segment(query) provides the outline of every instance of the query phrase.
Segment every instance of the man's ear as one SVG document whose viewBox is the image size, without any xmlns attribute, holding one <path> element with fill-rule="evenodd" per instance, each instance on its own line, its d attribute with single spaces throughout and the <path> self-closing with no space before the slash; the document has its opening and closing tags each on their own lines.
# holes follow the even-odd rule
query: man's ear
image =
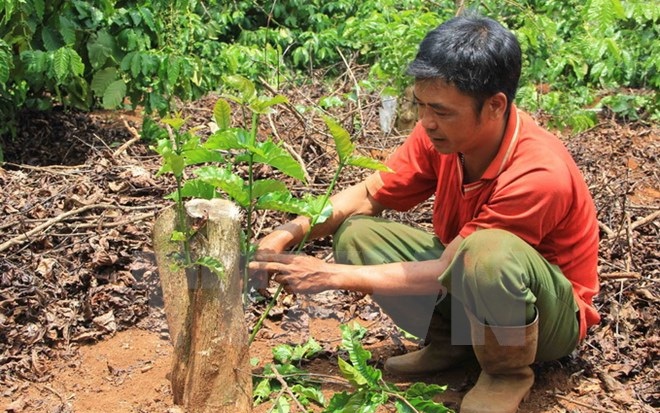
<svg viewBox="0 0 660 413">
<path fill-rule="evenodd" d="M 508 99 L 504 93 L 499 92 L 494 95 L 488 98 L 485 106 L 488 112 L 488 116 L 494 119 L 504 117 L 507 107 L 508 103 Z"/>
</svg>

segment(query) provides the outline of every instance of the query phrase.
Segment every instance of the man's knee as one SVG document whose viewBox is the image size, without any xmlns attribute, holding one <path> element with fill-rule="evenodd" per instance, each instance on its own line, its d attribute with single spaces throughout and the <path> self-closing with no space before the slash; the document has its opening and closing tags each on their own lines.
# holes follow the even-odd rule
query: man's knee
<svg viewBox="0 0 660 413">
<path fill-rule="evenodd" d="M 515 260 L 515 250 L 517 242 L 524 242 L 512 233 L 499 229 L 485 229 L 474 232 L 465 239 L 461 247 L 463 263 L 462 264 L 463 276 L 468 283 L 478 286 L 480 290 L 487 290 L 493 287 L 501 288 L 502 279 L 501 277 L 503 269 L 508 267 L 511 260 Z"/>
<path fill-rule="evenodd" d="M 353 216 L 345 220 L 336 231 L 333 237 L 333 247 L 335 259 L 338 263 L 350 263 L 352 255 L 359 253 L 360 245 L 361 240 L 370 229 L 369 217 L 365 216 Z"/>
</svg>

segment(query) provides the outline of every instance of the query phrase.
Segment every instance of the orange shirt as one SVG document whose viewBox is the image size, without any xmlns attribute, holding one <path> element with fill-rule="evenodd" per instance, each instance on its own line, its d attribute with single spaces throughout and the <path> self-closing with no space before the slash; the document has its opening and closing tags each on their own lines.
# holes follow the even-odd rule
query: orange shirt
<svg viewBox="0 0 660 413">
<path fill-rule="evenodd" d="M 479 181 L 464 185 L 462 167 L 457 154 L 442 155 L 434 149 L 423 127 L 418 123 L 404 144 L 396 150 L 386 164 L 396 173 L 376 173 L 367 179 L 368 190 L 377 201 L 386 207 L 402 211 L 409 209 L 434 195 L 433 224 L 435 233 L 445 246 L 458 235 L 466 237 L 479 228 L 497 228 L 507 230 L 526 241 L 551 263 L 557 265 L 572 284 L 575 298 L 580 310 L 580 337 L 584 339 L 588 327 L 598 323 L 600 318 L 591 300 L 599 288 L 597 272 L 598 230 L 595 207 L 587 186 L 577 166 L 561 141 L 555 136 L 538 126 L 531 117 L 512 106 L 504 138 L 497 154 Z"/>
</svg>

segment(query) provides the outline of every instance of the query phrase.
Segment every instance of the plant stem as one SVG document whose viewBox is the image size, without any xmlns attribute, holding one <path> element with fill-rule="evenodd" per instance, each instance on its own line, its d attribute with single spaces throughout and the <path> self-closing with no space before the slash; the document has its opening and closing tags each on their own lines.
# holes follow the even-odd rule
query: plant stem
<svg viewBox="0 0 660 413">
<path fill-rule="evenodd" d="M 182 243 L 183 244 L 185 263 L 186 266 L 192 262 L 191 257 L 189 239 L 189 232 L 187 228 L 185 216 L 185 211 L 182 194 L 182 174 L 179 175 L 175 174 L 176 188 L 177 195 L 176 208 L 177 209 L 176 213 L 178 222 L 178 226 L 177 230 L 184 233 L 184 239 Z M 181 155 L 182 149 L 181 135 L 178 130 L 172 132 L 174 144 L 174 148 L 177 155 Z"/>
<path fill-rule="evenodd" d="M 177 230 L 184 233 L 183 247 L 184 251 L 185 263 L 186 266 L 190 264 L 191 262 L 190 246 L 188 236 L 189 236 L 186 224 L 185 215 L 185 209 L 183 204 L 181 188 L 181 177 L 175 177 L 177 194 L 176 213 L 178 221 L 178 226 Z"/>
<path fill-rule="evenodd" d="M 341 172 L 345 165 L 341 160 L 340 163 L 326 192 L 325 192 L 319 213 L 314 215 L 311 220 L 309 229 L 306 232 L 303 238 L 298 245 L 296 249 L 296 253 L 300 253 L 306 242 L 310 234 L 312 229 L 317 223 L 321 213 L 329 201 L 330 196 L 337 182 Z M 274 306 L 279 296 L 283 289 L 282 285 L 279 285 L 267 307 L 258 320 L 249 338 L 248 345 L 252 343 L 267 316 Z"/>
<path fill-rule="evenodd" d="M 251 151 L 248 158 L 248 204 L 246 210 L 246 228 L 245 251 L 248 256 L 245 260 L 245 264 L 243 270 L 243 303 L 244 307 L 247 307 L 249 300 L 248 296 L 249 292 L 248 284 L 249 278 L 249 269 L 248 267 L 250 259 L 250 248 L 249 246 L 253 235 L 252 226 L 253 200 L 254 172 L 253 163 L 254 165 L 254 155 Z M 253 147 L 256 143 L 256 139 L 259 115 L 255 112 L 252 113 L 252 121 L 250 133 L 250 143 Z"/>
</svg>

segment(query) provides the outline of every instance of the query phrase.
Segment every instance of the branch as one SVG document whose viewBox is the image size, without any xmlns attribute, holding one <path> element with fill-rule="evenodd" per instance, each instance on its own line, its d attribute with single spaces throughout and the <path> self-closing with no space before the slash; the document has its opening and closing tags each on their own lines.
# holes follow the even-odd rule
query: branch
<svg viewBox="0 0 660 413">
<path fill-rule="evenodd" d="M 273 365 L 270 365 L 271 369 L 277 380 L 282 385 L 282 389 L 286 391 L 287 393 L 296 404 L 302 413 L 303 412 L 307 411 L 303 405 L 302 405 L 291 389 L 288 384 Z"/>
<path fill-rule="evenodd" d="M 74 210 L 68 211 L 60 215 L 49 220 L 27 232 L 16 237 L 0 245 L 0 252 L 4 251 L 12 246 L 20 244 L 29 240 L 34 235 L 65 219 L 70 216 L 79 214 L 92 209 L 99 208 L 116 208 L 116 206 L 109 204 L 95 204 L 93 205 L 88 205 Z"/>
<path fill-rule="evenodd" d="M 301 164 L 306 181 L 311 183 L 312 180 L 307 171 L 307 168 L 304 161 L 298 153 L 285 141 L 280 137 L 278 133 L 275 125 L 270 114 L 268 114 L 267 117 L 274 135 L 282 144 L 287 151 Z"/>
<path fill-rule="evenodd" d="M 358 82 L 348 62 L 341 51 L 340 47 L 335 47 L 345 65 L 347 69 L 349 76 L 353 80 L 355 88 L 356 95 L 356 99 L 358 110 L 358 116 L 359 114 L 361 124 L 360 131 L 362 138 L 366 138 L 366 134 L 365 130 L 366 126 L 365 121 L 362 114 L 362 109 L 360 93 L 360 87 Z"/>
<path fill-rule="evenodd" d="M 630 230 L 634 230 L 640 227 L 652 222 L 660 217 L 660 210 L 658 210 L 645 217 L 639 219 L 635 221 L 630 224 Z M 622 228 L 617 231 L 615 231 L 610 228 L 605 224 L 599 221 L 598 222 L 598 227 L 604 231 L 608 239 L 612 239 L 622 234 L 627 228 Z"/>
<path fill-rule="evenodd" d="M 658 210 L 651 214 L 636 221 L 631 224 L 631 230 L 633 230 L 649 223 L 660 217 L 660 210 Z"/>
<path fill-rule="evenodd" d="M 598 276 L 602 279 L 639 279 L 641 278 L 641 274 L 637 272 L 612 272 L 608 273 L 601 274 Z"/>
<path fill-rule="evenodd" d="M 575 400 L 569 398 L 558 394 L 554 394 L 555 397 L 561 400 L 583 407 L 590 409 L 597 412 L 610 413 L 612 409 L 605 409 L 597 407 L 592 404 L 589 404 L 585 403 Z"/>
<path fill-rule="evenodd" d="M 129 125 L 126 119 L 122 117 L 123 123 L 127 129 L 133 136 L 133 138 L 121 145 L 112 155 L 113 159 L 118 157 L 120 155 L 130 146 L 141 139 L 140 135 L 135 128 Z"/>
</svg>

